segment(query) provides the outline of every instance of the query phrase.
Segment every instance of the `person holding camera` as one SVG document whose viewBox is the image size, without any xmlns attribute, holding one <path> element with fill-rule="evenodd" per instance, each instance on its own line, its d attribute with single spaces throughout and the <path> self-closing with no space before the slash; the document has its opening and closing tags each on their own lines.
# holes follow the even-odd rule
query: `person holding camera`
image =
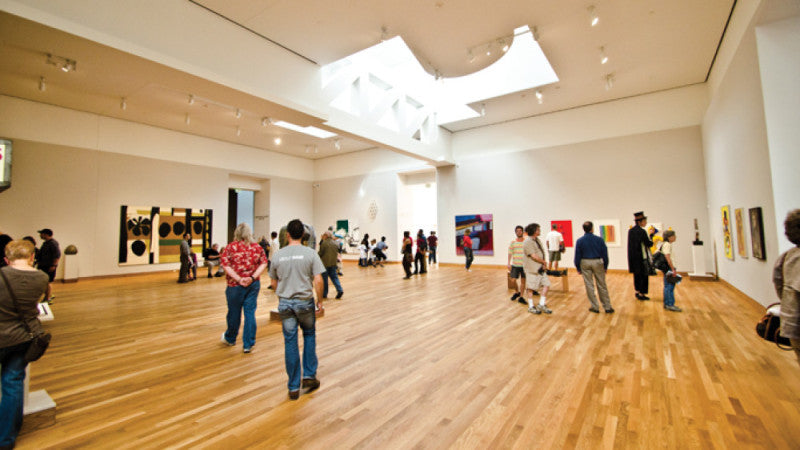
<svg viewBox="0 0 800 450">
<path fill-rule="evenodd" d="M 33 267 L 34 247 L 30 242 L 23 240 L 15 240 L 8 243 L 5 250 L 8 266 L 2 268 L 2 276 L 0 280 L 0 329 L 0 384 L 2 388 L 2 398 L 0 398 L 0 448 L 13 448 L 23 420 L 24 390 L 25 369 L 28 363 L 26 353 L 32 341 L 31 336 L 42 333 L 42 326 L 38 318 L 39 310 L 37 304 L 46 292 L 49 281 L 47 275 Z"/>
<path fill-rule="evenodd" d="M 525 231 L 529 238 L 524 242 L 523 247 L 524 256 L 523 265 L 526 276 L 526 291 L 533 291 L 541 290 L 540 300 L 538 307 L 533 305 L 533 292 L 528 302 L 529 307 L 528 312 L 535 314 L 540 314 L 543 312 L 550 315 L 552 312 L 546 305 L 546 296 L 549 290 L 550 282 L 546 274 L 546 269 L 547 261 L 545 258 L 545 250 L 538 238 L 541 232 L 540 224 L 532 223 L 526 226 Z"/>
</svg>

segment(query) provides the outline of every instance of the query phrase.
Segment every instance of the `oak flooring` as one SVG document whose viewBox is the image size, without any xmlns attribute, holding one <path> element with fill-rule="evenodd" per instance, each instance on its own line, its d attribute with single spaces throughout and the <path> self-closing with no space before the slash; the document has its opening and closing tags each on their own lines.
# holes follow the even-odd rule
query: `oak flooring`
<svg viewBox="0 0 800 450">
<path fill-rule="evenodd" d="M 553 315 L 531 316 L 523 305 L 510 301 L 503 268 L 475 268 L 470 274 L 456 266 L 431 267 L 429 273 L 403 281 L 400 265 L 365 269 L 346 263 L 343 301 L 327 300 L 325 317 L 317 321 L 320 389 L 293 402 L 287 399 L 280 323 L 269 322 L 269 310 L 277 306 L 276 296 L 264 286 L 259 298 L 257 343 L 252 354 L 243 354 L 240 339 L 234 348 L 218 344 L 225 321 L 224 279 L 202 279 L 190 284 L 175 284 L 176 274 L 165 273 L 54 284 L 56 320 L 45 325 L 55 335 L 49 352 L 32 367 L 31 390 L 46 389 L 57 404 L 56 424 L 19 436 L 19 449 L 68 448 L 368 448 L 373 449 L 416 448 L 800 448 L 800 367 L 793 355 L 759 339 L 753 329 L 764 308 L 723 283 L 684 281 L 676 290 L 677 303 L 685 312 L 672 314 L 661 307 L 661 278 L 650 278 L 652 302 L 635 301 L 629 274 L 609 273 L 609 287 L 616 314 L 590 314 L 581 279 L 572 272 L 571 293 L 554 290 L 548 299 Z"/>
</svg>

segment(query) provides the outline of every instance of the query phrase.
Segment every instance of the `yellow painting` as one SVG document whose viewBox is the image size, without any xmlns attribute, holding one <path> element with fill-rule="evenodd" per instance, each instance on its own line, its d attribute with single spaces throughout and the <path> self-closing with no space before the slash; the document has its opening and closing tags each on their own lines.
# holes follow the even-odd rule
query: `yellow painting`
<svg viewBox="0 0 800 450">
<path fill-rule="evenodd" d="M 731 223 L 730 206 L 726 205 L 721 208 L 722 217 L 723 233 L 723 248 L 725 256 L 730 260 L 734 260 L 734 255 L 732 238 L 731 227 Z"/>
</svg>

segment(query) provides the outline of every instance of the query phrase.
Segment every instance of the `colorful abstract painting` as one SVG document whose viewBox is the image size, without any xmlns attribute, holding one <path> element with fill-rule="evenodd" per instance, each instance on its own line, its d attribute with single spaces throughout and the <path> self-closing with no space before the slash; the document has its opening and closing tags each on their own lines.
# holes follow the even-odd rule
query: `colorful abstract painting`
<svg viewBox="0 0 800 450">
<path fill-rule="evenodd" d="M 652 254 L 653 253 L 658 250 L 661 246 L 663 242 L 663 237 L 661 233 L 664 231 L 662 223 L 654 222 L 648 222 L 644 230 L 650 235 L 652 234 L 653 245 L 650 250 Z"/>
<path fill-rule="evenodd" d="M 723 250 L 726 257 L 731 260 L 734 260 L 734 256 L 732 236 L 730 206 L 726 205 L 721 207 L 722 220 L 723 230 Z"/>
<path fill-rule="evenodd" d="M 617 247 L 621 246 L 621 239 L 620 224 L 619 220 L 613 219 L 608 220 L 594 220 L 594 233 L 603 239 L 608 247 Z"/>
<path fill-rule="evenodd" d="M 751 235 L 753 257 L 762 260 L 766 260 L 767 257 L 765 247 L 763 227 L 762 207 L 749 208 Z"/>
<path fill-rule="evenodd" d="M 747 249 L 745 228 L 744 219 L 744 208 L 736 208 L 734 211 L 735 220 L 736 224 L 736 235 L 737 251 L 739 255 L 744 258 L 748 258 L 748 254 Z"/>
<path fill-rule="evenodd" d="M 571 220 L 556 220 L 551 222 L 551 230 L 552 226 L 556 226 L 556 230 L 562 234 L 565 247 L 573 247 L 572 222 Z"/>
<path fill-rule="evenodd" d="M 122 205 L 120 215 L 119 265 L 161 264 L 179 262 L 180 241 L 185 233 L 192 234 L 191 247 L 192 251 L 200 255 L 210 247 L 213 213 L 210 209 L 147 207 L 141 207 Z"/>
<path fill-rule="evenodd" d="M 456 230 L 455 237 L 456 253 L 463 256 L 464 252 L 461 243 L 465 235 L 469 235 L 472 241 L 473 255 L 493 256 L 493 218 L 492 214 L 477 214 L 475 215 L 463 215 L 455 216 L 455 222 Z"/>
</svg>

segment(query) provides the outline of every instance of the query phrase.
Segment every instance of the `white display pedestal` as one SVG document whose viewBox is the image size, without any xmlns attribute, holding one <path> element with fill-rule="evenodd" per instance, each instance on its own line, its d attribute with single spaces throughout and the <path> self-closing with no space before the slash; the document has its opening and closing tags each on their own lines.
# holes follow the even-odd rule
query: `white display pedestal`
<svg viewBox="0 0 800 450">
<path fill-rule="evenodd" d="M 714 279 L 713 275 L 708 274 L 705 262 L 705 256 L 704 247 L 701 243 L 700 245 L 692 245 L 692 251 L 694 271 L 689 274 L 691 280 L 703 280 L 710 281 Z"/>
<path fill-rule="evenodd" d="M 24 382 L 24 400 L 23 415 L 24 413 L 23 426 L 19 434 L 21 434 L 55 424 L 56 405 L 45 390 L 40 390 L 29 392 L 29 384 L 31 367 L 33 363 L 29 363 L 26 369 L 26 374 Z M 40 313 L 38 317 L 43 322 L 55 319 L 49 305 L 45 303 L 40 303 L 39 306 Z"/>
<path fill-rule="evenodd" d="M 62 282 L 66 283 L 69 282 L 77 282 L 79 277 L 78 258 L 77 254 L 72 255 L 65 254 L 63 257 L 63 261 L 62 263 L 64 270 Z"/>
</svg>

